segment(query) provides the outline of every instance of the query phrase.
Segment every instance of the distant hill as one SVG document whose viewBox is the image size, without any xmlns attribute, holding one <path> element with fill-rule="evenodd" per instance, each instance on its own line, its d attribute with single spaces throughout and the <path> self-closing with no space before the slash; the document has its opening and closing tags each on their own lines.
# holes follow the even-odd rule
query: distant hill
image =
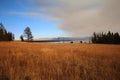
<svg viewBox="0 0 120 80">
<path fill-rule="evenodd" d="M 73 41 L 74 42 L 78 42 L 82 41 L 85 42 L 89 42 L 90 41 L 90 37 L 81 37 L 83 38 L 77 37 L 59 37 L 55 38 L 41 38 L 35 39 L 32 41 L 39 42 L 64 42 L 62 41 L 66 42 L 70 42 Z"/>
</svg>

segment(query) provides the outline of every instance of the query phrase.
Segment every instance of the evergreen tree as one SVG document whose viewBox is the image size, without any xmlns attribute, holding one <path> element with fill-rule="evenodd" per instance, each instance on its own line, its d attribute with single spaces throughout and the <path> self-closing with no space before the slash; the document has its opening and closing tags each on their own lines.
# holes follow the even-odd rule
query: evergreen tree
<svg viewBox="0 0 120 80">
<path fill-rule="evenodd" d="M 14 40 L 14 36 L 13 33 L 9 32 L 7 32 L 7 31 L 4 27 L 2 23 L 0 23 L 0 41 L 13 41 Z"/>
<path fill-rule="evenodd" d="M 118 32 L 114 34 L 114 43 L 116 44 L 120 44 L 120 37 Z"/>
<path fill-rule="evenodd" d="M 8 32 L 7 37 L 8 41 L 13 41 L 14 39 L 14 37 L 12 33 L 10 32 Z"/>
<path fill-rule="evenodd" d="M 96 43 L 97 39 L 96 33 L 95 32 L 93 33 L 92 42 L 95 43 Z"/>
<path fill-rule="evenodd" d="M 92 39 L 92 43 L 96 43 L 109 44 L 120 44 L 120 36 L 118 32 L 117 33 L 113 33 L 109 31 L 108 32 L 107 34 L 102 32 L 103 33 L 95 33 L 94 31 Z"/>
<path fill-rule="evenodd" d="M 0 29 L 0 41 L 3 41 L 4 38 L 3 31 L 4 30 Z"/>
</svg>

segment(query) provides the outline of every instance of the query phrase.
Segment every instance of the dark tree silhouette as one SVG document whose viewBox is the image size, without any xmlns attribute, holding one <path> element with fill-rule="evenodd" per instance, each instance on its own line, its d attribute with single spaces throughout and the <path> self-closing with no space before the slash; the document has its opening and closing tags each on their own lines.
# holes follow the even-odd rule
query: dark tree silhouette
<svg viewBox="0 0 120 80">
<path fill-rule="evenodd" d="M 3 29 L 0 29 L 0 41 L 3 41 L 4 39 Z"/>
<path fill-rule="evenodd" d="M 102 32 L 103 33 L 95 33 L 94 31 L 91 41 L 92 39 L 92 43 L 96 43 L 109 44 L 120 44 L 120 36 L 118 32 L 114 33 L 109 31 L 108 32 L 107 34 Z"/>
<path fill-rule="evenodd" d="M 114 34 L 114 39 L 113 37 L 114 40 L 115 45 L 116 44 L 120 44 L 120 36 L 118 32 Z"/>
<path fill-rule="evenodd" d="M 9 31 L 7 35 L 8 41 L 12 41 L 14 39 L 14 35 L 10 32 Z"/>
<path fill-rule="evenodd" d="M 96 43 L 97 39 L 97 36 L 95 32 L 93 33 L 92 42 L 95 43 Z"/>
<path fill-rule="evenodd" d="M 13 41 L 14 40 L 14 36 L 13 33 L 9 32 L 7 32 L 7 31 L 4 27 L 2 23 L 0 23 L 0 41 Z"/>
<path fill-rule="evenodd" d="M 24 41 L 22 34 L 20 37 L 21 41 Z"/>
<path fill-rule="evenodd" d="M 24 33 L 23 37 L 27 38 L 27 41 L 32 41 L 33 39 L 32 33 L 29 27 L 26 27 L 24 31 Z"/>
</svg>

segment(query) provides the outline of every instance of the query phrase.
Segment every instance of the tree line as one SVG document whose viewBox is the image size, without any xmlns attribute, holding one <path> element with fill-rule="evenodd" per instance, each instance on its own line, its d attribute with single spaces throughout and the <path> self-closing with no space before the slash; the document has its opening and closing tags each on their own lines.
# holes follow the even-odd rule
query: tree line
<svg viewBox="0 0 120 80">
<path fill-rule="evenodd" d="M 109 31 L 107 33 L 103 33 L 102 31 L 102 33 L 98 33 L 94 32 L 92 37 L 91 38 L 92 43 L 107 44 L 120 44 L 120 36 L 118 32 L 114 33 Z M 0 23 L 0 41 L 13 41 L 14 39 L 14 34 L 11 32 L 7 32 L 7 31 L 4 27 L 2 23 Z M 32 33 L 30 27 L 26 27 L 23 33 L 20 37 L 21 41 L 32 41 L 33 39 Z"/>
<path fill-rule="evenodd" d="M 98 33 L 94 32 L 92 38 L 92 43 L 106 44 L 120 44 L 120 36 L 118 32 L 115 33 L 108 31 L 108 33 L 105 33 L 101 32 L 103 33 Z"/>
<path fill-rule="evenodd" d="M 11 32 L 7 32 L 7 31 L 2 23 L 0 23 L 0 41 L 13 41 L 14 39 L 14 34 Z M 33 39 L 32 33 L 30 28 L 28 27 L 26 27 L 23 33 L 20 37 L 21 41 L 32 41 Z"/>
<path fill-rule="evenodd" d="M 4 27 L 2 23 L 0 23 L 0 41 L 13 41 L 14 39 L 14 34 L 11 32 L 7 32 L 7 31 Z"/>
</svg>

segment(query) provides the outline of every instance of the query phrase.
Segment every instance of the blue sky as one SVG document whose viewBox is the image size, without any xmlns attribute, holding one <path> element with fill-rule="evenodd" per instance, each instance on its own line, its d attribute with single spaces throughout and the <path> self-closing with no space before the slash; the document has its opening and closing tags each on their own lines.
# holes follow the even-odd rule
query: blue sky
<svg viewBox="0 0 120 80">
<path fill-rule="evenodd" d="M 19 39 L 19 36 L 23 34 L 24 29 L 28 26 L 31 28 L 32 33 L 34 37 L 34 38 L 49 37 L 55 37 L 64 36 L 64 31 L 61 30 L 56 27 L 55 26 L 61 21 L 57 20 L 51 20 L 45 19 L 42 15 L 41 17 L 39 16 L 40 17 L 36 16 L 27 16 L 27 14 L 23 15 L 25 14 L 22 14 L 20 13 L 29 12 L 29 6 L 36 6 L 36 4 L 27 3 L 26 1 L 24 4 L 24 0 L 23 1 L 21 0 L 20 2 L 16 0 L 0 0 L 0 22 L 2 22 L 6 29 L 9 31 L 13 32 L 15 34 L 15 38 L 18 39 Z"/>
<path fill-rule="evenodd" d="M 15 35 L 16 39 L 19 39 L 19 37 L 22 33 L 23 34 L 24 29 L 28 26 L 30 27 L 34 38 L 49 37 L 59 37 L 64 36 L 77 37 L 87 37 L 92 36 L 93 32 L 108 32 L 109 30 L 113 32 L 120 32 L 120 4 L 119 6 L 120 0 L 0 0 L 0 22 L 2 22 L 7 30 L 13 32 Z"/>
</svg>

